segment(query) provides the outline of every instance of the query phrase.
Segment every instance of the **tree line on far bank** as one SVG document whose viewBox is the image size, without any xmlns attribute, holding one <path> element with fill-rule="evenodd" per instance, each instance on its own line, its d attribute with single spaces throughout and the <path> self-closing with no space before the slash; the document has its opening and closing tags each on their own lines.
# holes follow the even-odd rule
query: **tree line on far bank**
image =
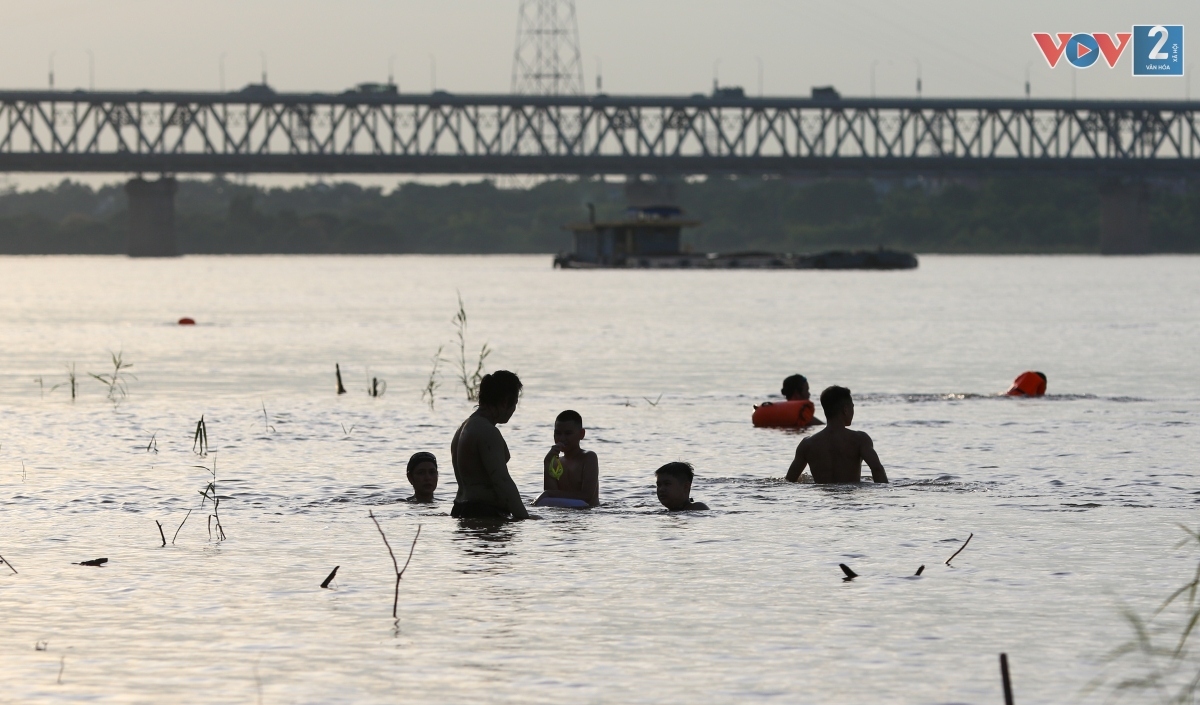
<svg viewBox="0 0 1200 705">
<path fill-rule="evenodd" d="M 831 249 L 889 247 L 923 253 L 1098 253 L 1101 197 L 1096 182 L 1085 178 L 1011 177 L 961 181 L 837 179 L 803 180 L 744 178 L 714 178 L 675 185 L 678 204 L 704 225 L 686 231 L 685 242 L 695 251 L 764 251 L 800 253 Z M 217 179 L 180 181 L 176 202 L 178 242 L 183 254 L 551 253 L 571 249 L 571 236 L 562 225 L 587 219 L 587 204 L 594 204 L 599 218 L 618 216 L 626 205 L 623 183 L 587 179 L 546 181 L 523 189 L 498 188 L 492 181 L 442 185 L 403 183 L 390 192 L 348 183 L 318 183 L 290 188 L 265 188 Z M 0 254 L 121 254 L 126 251 L 127 203 L 122 184 L 94 188 L 65 180 L 56 186 L 30 191 L 0 191 Z M 1150 185 L 1151 250 L 1157 252 L 1200 252 L 1200 186 L 1179 182 Z"/>
</svg>

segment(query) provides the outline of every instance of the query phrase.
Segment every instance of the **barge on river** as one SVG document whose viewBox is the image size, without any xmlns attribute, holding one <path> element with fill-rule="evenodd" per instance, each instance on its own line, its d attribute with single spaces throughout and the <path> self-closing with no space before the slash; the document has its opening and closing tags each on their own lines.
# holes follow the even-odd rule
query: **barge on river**
<svg viewBox="0 0 1200 705">
<path fill-rule="evenodd" d="M 574 233 L 575 249 L 573 253 L 561 253 L 554 258 L 554 267 L 574 269 L 608 268 L 785 269 L 839 269 L 897 270 L 917 268 L 917 257 L 910 253 L 881 248 L 874 250 L 838 251 L 804 254 L 757 252 L 715 253 L 693 253 L 681 249 L 682 228 L 699 226 L 699 221 L 686 218 L 679 208 L 663 206 L 628 208 L 623 219 L 568 224 L 566 228 Z"/>
</svg>

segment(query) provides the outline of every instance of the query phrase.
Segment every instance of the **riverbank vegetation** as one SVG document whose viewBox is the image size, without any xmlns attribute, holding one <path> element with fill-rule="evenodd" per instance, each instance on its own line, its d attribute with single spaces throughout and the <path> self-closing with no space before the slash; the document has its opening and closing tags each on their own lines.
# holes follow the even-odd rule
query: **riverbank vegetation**
<svg viewBox="0 0 1200 705">
<path fill-rule="evenodd" d="M 887 246 L 919 252 L 974 253 L 1098 253 L 1101 200 L 1095 180 L 1027 176 L 969 180 L 871 179 L 804 180 L 715 178 L 675 185 L 678 204 L 704 225 L 688 231 L 684 241 L 695 251 L 765 251 L 804 252 L 835 248 Z M 551 253 L 571 248 L 570 236 L 561 225 L 587 218 L 587 204 L 594 203 L 599 218 L 618 216 L 627 203 L 621 182 L 581 179 L 545 181 L 529 188 L 500 188 L 490 180 L 444 185 L 405 183 L 390 191 L 347 183 L 317 183 L 291 188 L 263 188 L 215 178 L 180 181 L 176 205 L 180 251 L 195 254 Z M 120 254 L 126 252 L 127 202 L 121 183 L 96 189 L 66 180 L 57 186 L 31 191 L 0 191 L 0 254 Z M 1200 186 L 1183 182 L 1149 185 L 1152 252 L 1200 252 Z"/>
</svg>

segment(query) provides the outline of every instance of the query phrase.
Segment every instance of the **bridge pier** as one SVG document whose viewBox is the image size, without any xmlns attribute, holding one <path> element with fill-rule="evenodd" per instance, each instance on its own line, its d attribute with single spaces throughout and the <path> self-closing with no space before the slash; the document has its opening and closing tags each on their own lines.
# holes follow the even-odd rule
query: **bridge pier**
<svg viewBox="0 0 1200 705">
<path fill-rule="evenodd" d="M 1146 184 L 1139 180 L 1110 180 L 1100 185 L 1100 253 L 1106 255 L 1144 254 L 1150 251 L 1149 193 Z"/>
<path fill-rule="evenodd" d="M 133 257 L 178 257 L 175 227 L 175 210 L 174 199 L 178 184 L 174 178 L 165 176 L 156 181 L 147 181 L 139 176 L 127 182 L 125 189 L 128 196 L 129 206 L 129 223 L 128 256 Z"/>
</svg>

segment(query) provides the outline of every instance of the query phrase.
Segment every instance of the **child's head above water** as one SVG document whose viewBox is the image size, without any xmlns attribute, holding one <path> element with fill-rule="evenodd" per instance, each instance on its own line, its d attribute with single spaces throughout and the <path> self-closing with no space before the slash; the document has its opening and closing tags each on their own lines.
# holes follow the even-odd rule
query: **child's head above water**
<svg viewBox="0 0 1200 705">
<path fill-rule="evenodd" d="M 586 432 L 583 426 L 581 414 L 573 410 L 565 410 L 557 416 L 554 426 L 554 442 L 565 451 L 573 451 L 579 449 L 579 444 L 585 436 Z"/>
<path fill-rule="evenodd" d="M 438 484 L 438 471 L 436 457 L 430 452 L 417 452 L 412 455 L 407 464 L 407 477 L 415 492 L 414 497 L 419 501 L 431 501 Z"/>
<path fill-rule="evenodd" d="M 694 476 L 694 468 L 687 462 L 672 462 L 662 466 L 656 470 L 656 491 L 659 501 L 669 510 L 674 511 L 687 508 L 691 505 L 691 487 Z"/>
</svg>

